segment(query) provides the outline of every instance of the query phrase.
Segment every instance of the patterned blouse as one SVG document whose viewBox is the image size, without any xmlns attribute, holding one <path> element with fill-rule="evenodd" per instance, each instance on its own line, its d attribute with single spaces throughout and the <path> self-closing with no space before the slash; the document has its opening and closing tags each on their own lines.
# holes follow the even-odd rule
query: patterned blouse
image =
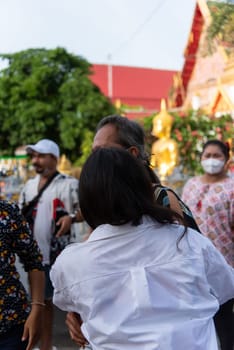
<svg viewBox="0 0 234 350">
<path fill-rule="evenodd" d="M 14 326 L 25 322 L 30 311 L 30 305 L 28 300 L 28 296 L 22 284 L 19 279 L 20 277 L 15 265 L 15 253 L 19 256 L 20 260 L 24 266 L 25 271 L 38 270 L 43 270 L 42 261 L 42 257 L 29 229 L 28 225 L 19 212 L 18 206 L 15 204 L 0 200 L 0 334 L 9 330 Z"/>
<path fill-rule="evenodd" d="M 234 267 L 234 178 L 226 178 L 222 181 L 209 184 L 203 183 L 200 176 L 189 179 L 185 185 L 182 194 L 182 198 L 192 211 L 198 225 L 199 225 L 201 232 L 212 240 L 214 244 L 224 256 L 229 264 Z"/>
</svg>

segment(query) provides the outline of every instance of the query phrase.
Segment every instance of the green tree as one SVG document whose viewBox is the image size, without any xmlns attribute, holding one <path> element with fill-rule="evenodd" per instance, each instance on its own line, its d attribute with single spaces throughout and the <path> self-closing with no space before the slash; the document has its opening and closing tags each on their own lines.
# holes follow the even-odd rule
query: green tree
<svg viewBox="0 0 234 350">
<path fill-rule="evenodd" d="M 84 58 L 68 53 L 64 48 L 57 48 L 52 50 L 40 49 L 31 49 L 11 54 L 1 54 L 0 58 L 8 60 L 9 66 L 0 72 L 0 115 L 1 131 L 0 148 L 2 154 L 12 154 L 17 146 L 36 142 L 41 138 L 51 138 L 61 146 L 61 151 L 65 153 L 74 161 L 78 159 L 82 153 L 82 143 L 88 149 L 84 139 L 88 134 L 88 140 L 93 132 L 98 121 L 104 116 L 114 112 L 114 108 L 111 103 L 90 80 L 91 66 Z"/>
<path fill-rule="evenodd" d="M 212 20 L 207 30 L 206 36 L 207 50 L 207 54 L 213 53 L 215 50 L 214 39 L 218 40 L 218 42 L 222 44 L 228 53 L 232 52 L 234 47 L 234 4 L 230 1 L 219 2 L 215 1 L 208 1 L 207 3 L 210 10 Z"/>
</svg>

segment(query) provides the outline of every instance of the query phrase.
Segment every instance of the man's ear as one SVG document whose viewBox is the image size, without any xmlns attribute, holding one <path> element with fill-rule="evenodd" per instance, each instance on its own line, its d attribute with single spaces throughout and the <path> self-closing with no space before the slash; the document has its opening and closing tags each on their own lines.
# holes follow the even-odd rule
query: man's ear
<svg viewBox="0 0 234 350">
<path fill-rule="evenodd" d="M 139 149 L 135 146 L 132 146 L 128 148 L 128 150 L 134 157 L 138 157 L 139 153 Z"/>
</svg>

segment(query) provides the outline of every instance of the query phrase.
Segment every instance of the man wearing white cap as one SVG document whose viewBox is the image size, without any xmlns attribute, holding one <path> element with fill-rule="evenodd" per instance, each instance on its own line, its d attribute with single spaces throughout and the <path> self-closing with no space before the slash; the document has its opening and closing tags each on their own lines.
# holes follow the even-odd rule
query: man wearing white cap
<svg viewBox="0 0 234 350">
<path fill-rule="evenodd" d="M 77 219 L 77 212 L 79 208 L 78 193 L 78 180 L 67 175 L 57 172 L 57 165 L 60 153 L 58 145 L 54 141 L 46 139 L 42 139 L 34 145 L 27 145 L 26 150 L 30 156 L 32 164 L 37 174 L 33 179 L 29 179 L 21 192 L 19 200 L 19 204 L 33 231 L 35 237 L 42 252 L 46 275 L 45 305 L 45 317 L 44 319 L 40 350 L 48 350 L 55 349 L 52 344 L 53 303 L 52 305 L 53 288 L 49 276 L 50 267 L 59 251 L 65 244 L 69 242 L 70 236 L 68 232 L 72 235 L 74 231 L 72 225 Z"/>
</svg>

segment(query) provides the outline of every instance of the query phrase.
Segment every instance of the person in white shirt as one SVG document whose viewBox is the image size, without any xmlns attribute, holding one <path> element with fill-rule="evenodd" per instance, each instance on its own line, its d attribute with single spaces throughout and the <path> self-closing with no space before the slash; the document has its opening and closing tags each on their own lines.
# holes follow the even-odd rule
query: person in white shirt
<svg viewBox="0 0 234 350">
<path fill-rule="evenodd" d="M 220 305 L 234 296 L 234 270 L 209 240 L 196 231 L 183 225 L 183 218 L 177 213 L 156 203 L 150 178 L 142 162 L 121 148 L 100 148 L 90 155 L 83 168 L 80 179 L 79 188 L 80 207 L 84 218 L 93 230 L 87 241 L 69 246 L 61 253 L 52 267 L 50 275 L 54 288 L 53 302 L 61 309 L 78 313 L 82 320 L 81 330 L 93 350 L 144 350 L 177 350 L 182 348 L 192 350 L 218 350 L 213 318 Z"/>
<path fill-rule="evenodd" d="M 60 152 L 58 145 L 54 141 L 47 139 L 42 139 L 34 145 L 27 145 L 26 150 L 31 158 L 31 162 L 37 175 L 33 178 L 28 180 L 20 193 L 19 204 L 22 211 L 29 223 L 43 256 L 43 263 L 45 270 L 46 277 L 44 318 L 40 346 L 40 350 L 49 350 L 53 349 L 52 344 L 53 308 L 52 300 L 53 290 L 49 275 L 50 266 L 65 244 L 69 243 L 72 236 L 74 235 L 75 229 L 72 224 L 78 219 L 79 202 L 78 197 L 78 180 L 70 176 L 58 172 L 57 168 Z"/>
</svg>

